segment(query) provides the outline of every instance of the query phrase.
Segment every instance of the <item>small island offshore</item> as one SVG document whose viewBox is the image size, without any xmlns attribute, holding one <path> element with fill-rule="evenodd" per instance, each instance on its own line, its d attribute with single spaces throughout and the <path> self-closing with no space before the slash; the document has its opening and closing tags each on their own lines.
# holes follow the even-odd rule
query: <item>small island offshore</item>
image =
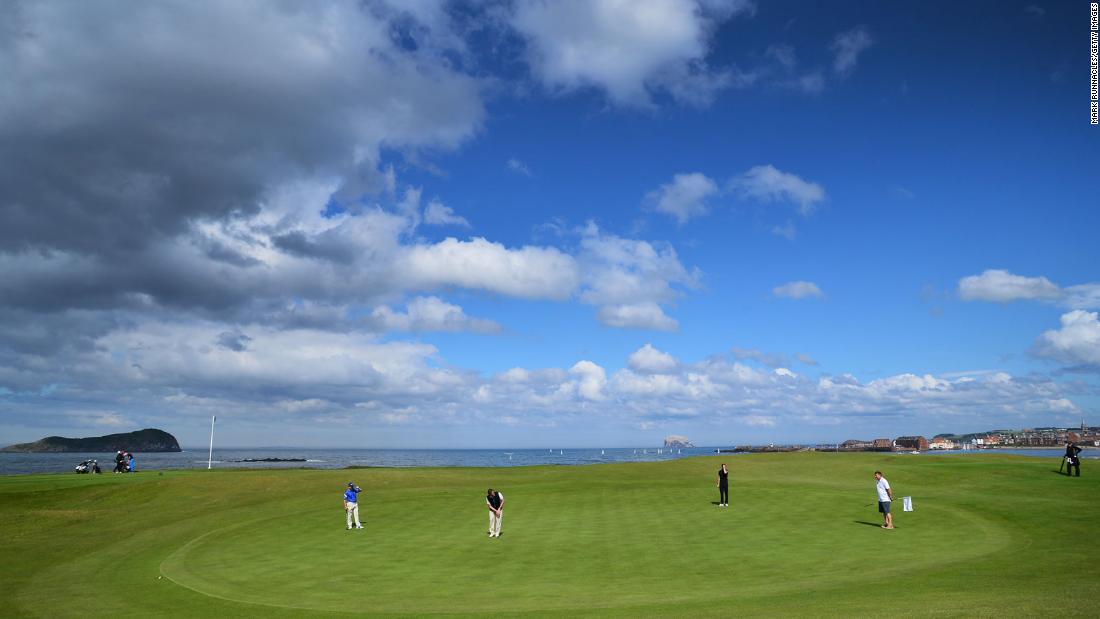
<svg viewBox="0 0 1100 619">
<path fill-rule="evenodd" d="M 149 428 L 127 433 L 119 433 L 95 437 L 71 438 L 56 436 L 46 437 L 35 442 L 11 445 L 0 449 L 4 452 L 44 453 L 85 452 L 91 453 L 123 450 L 133 452 L 180 452 L 181 448 L 176 438 L 169 433 L 162 430 Z"/>
</svg>

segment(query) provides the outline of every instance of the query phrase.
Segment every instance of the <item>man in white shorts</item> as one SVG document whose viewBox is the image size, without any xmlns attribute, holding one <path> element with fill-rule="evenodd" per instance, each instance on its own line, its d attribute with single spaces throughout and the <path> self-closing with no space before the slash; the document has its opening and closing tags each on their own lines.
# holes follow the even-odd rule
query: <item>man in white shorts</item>
<svg viewBox="0 0 1100 619">
<path fill-rule="evenodd" d="M 490 488 L 487 492 L 486 501 L 489 511 L 489 529 L 488 533 L 489 537 L 500 537 L 502 520 L 502 511 L 504 503 L 504 499 L 503 494 Z"/>
<path fill-rule="evenodd" d="M 892 490 L 889 484 L 880 471 L 875 471 L 874 476 L 876 483 L 876 490 L 878 497 L 878 504 L 879 512 L 883 514 L 884 522 L 881 528 L 888 529 L 894 529 L 890 507 L 892 500 Z"/>
</svg>

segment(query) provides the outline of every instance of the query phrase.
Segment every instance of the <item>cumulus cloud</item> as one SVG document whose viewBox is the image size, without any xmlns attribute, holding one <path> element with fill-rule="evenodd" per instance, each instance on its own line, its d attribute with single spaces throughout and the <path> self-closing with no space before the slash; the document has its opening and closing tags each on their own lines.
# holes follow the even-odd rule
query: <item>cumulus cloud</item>
<svg viewBox="0 0 1100 619">
<path fill-rule="evenodd" d="M 738 13 L 751 12 L 752 4 L 745 0 L 701 1 L 683 0 L 570 0 L 551 2 L 541 0 L 522 0 L 516 4 L 511 24 L 527 41 L 527 57 L 533 73 L 549 89 L 568 91 L 589 87 L 601 90 L 617 105 L 650 107 L 654 93 L 663 92 L 682 102 L 699 105 L 707 105 L 719 90 L 738 83 L 734 71 L 713 70 L 706 62 L 710 37 L 718 25 Z"/>
<path fill-rule="evenodd" d="M 473 318 L 467 315 L 461 307 L 446 302 L 433 296 L 415 298 L 407 303 L 405 312 L 396 311 L 387 306 L 376 307 L 365 321 L 371 327 L 381 331 L 404 331 L 421 332 L 442 331 L 451 332 L 468 331 L 484 333 L 500 333 L 501 326 L 492 320 Z"/>
<path fill-rule="evenodd" d="M 606 396 L 603 391 L 607 383 L 606 373 L 604 369 L 598 365 L 589 361 L 583 360 L 578 362 L 569 370 L 569 374 L 576 377 L 576 381 L 567 385 L 574 387 L 578 395 L 585 400 L 596 401 L 605 400 Z"/>
<path fill-rule="evenodd" d="M 730 181 L 729 187 L 745 199 L 766 202 L 791 202 L 797 204 L 799 213 L 803 215 L 810 215 L 826 197 L 824 188 L 819 184 L 805 180 L 794 174 L 782 171 L 769 164 L 755 166 Z"/>
<path fill-rule="evenodd" d="M 433 201 L 429 202 L 425 208 L 423 218 L 424 223 L 432 225 L 450 225 L 464 227 L 470 227 L 469 222 L 463 217 L 455 214 L 453 209 L 438 201 Z"/>
<path fill-rule="evenodd" d="M 958 284 L 958 291 L 961 298 L 968 301 L 977 300 L 1000 302 L 1008 302 L 1023 299 L 1036 299 L 1045 300 L 1056 299 L 1061 296 L 1060 288 L 1044 277 L 1028 277 L 1015 275 L 1005 270 L 990 269 L 979 275 L 968 276 L 961 279 Z"/>
<path fill-rule="evenodd" d="M 1082 310 L 1075 310 L 1061 315 L 1061 328 L 1056 330 L 1048 330 L 1039 337 L 1032 349 L 1037 356 L 1050 358 L 1072 365 L 1100 368 L 1100 323 L 1097 312 L 1089 312 Z"/>
<path fill-rule="evenodd" d="M 582 232 L 579 260 L 584 274 L 583 289 L 580 296 L 582 302 L 599 306 L 599 320 L 609 326 L 667 330 L 676 330 L 677 323 L 665 314 L 660 304 L 670 304 L 686 290 L 699 286 L 700 273 L 684 267 L 671 245 L 623 238 L 601 232 L 595 224 L 589 224 Z"/>
<path fill-rule="evenodd" d="M 1081 284 L 1062 288 L 1045 277 L 1016 275 L 1006 270 L 996 269 L 989 269 L 980 274 L 963 277 L 958 281 L 958 293 L 960 298 L 967 301 L 984 301 L 1006 303 L 1021 300 L 1034 300 L 1053 303 L 1076 309 L 1090 309 L 1100 307 L 1100 284 L 1096 283 Z"/>
<path fill-rule="evenodd" d="M 176 425 L 232 410 L 237 423 L 269 423 L 273 416 L 290 416 L 312 426 L 339 429 L 389 426 L 438 427 L 493 424 L 534 427 L 557 422 L 619 424 L 625 427 L 671 420 L 709 419 L 751 425 L 770 420 L 776 424 L 831 425 L 846 420 L 881 418 L 940 425 L 951 423 L 1003 423 L 1004 419 L 1059 420 L 1081 413 L 1064 386 L 1041 376 L 1015 377 L 1002 372 L 959 375 L 900 374 L 866 382 L 849 375 L 812 378 L 784 368 L 756 369 L 719 353 L 688 364 L 646 345 L 627 358 L 627 367 L 611 372 L 586 359 L 565 368 L 513 368 L 489 377 L 449 365 L 436 348 L 422 343 L 382 341 L 372 334 L 249 326 L 247 348 L 238 351 L 215 345 L 224 328 L 216 322 L 145 322 L 99 337 L 92 348 L 67 353 L 64 381 L 56 380 L 58 369 L 49 363 L 36 370 L 44 383 L 33 392 L 11 390 L 3 397 L 3 408 L 20 407 L 43 419 L 62 414 L 67 425 L 73 413 L 110 410 L 124 420 L 156 423 L 164 420 L 155 411 L 169 410 Z M 1082 324 L 1095 330 L 1096 316 L 1066 321 L 1067 327 Z M 73 403 L 58 413 L 48 404 L 58 400 Z M 13 368 L 2 365 L 0 379 L 5 381 Z"/>
<path fill-rule="evenodd" d="M 842 76 L 850 74 L 856 67 L 860 55 L 874 43 L 873 39 L 865 27 L 859 26 L 837 35 L 832 44 L 831 49 L 835 55 L 833 66 L 834 72 Z"/>
<path fill-rule="evenodd" d="M 824 298 L 824 293 L 815 283 L 807 281 L 793 281 L 773 288 L 772 292 L 776 297 L 794 299 L 817 298 Z"/>
<path fill-rule="evenodd" d="M 676 369 L 680 363 L 671 355 L 654 348 L 649 342 L 629 356 L 627 362 L 629 367 L 633 370 L 644 373 L 667 373 Z"/>
<path fill-rule="evenodd" d="M 622 328 L 630 328 L 660 331 L 676 331 L 679 327 L 678 322 L 665 314 L 662 308 L 654 302 L 642 302 L 629 304 L 605 305 L 599 309 L 597 316 L 601 323 L 611 327 Z"/>
<path fill-rule="evenodd" d="M 675 218 L 679 223 L 683 224 L 693 217 L 707 213 L 708 207 L 705 201 L 719 192 L 717 183 L 705 175 L 700 173 L 675 174 L 671 182 L 662 185 L 657 189 L 647 194 L 645 199 L 648 205 L 656 211 L 665 213 Z"/>
<path fill-rule="evenodd" d="M 500 244 L 479 237 L 464 242 L 452 237 L 435 244 L 411 246 L 403 255 L 403 273 L 409 285 L 426 289 L 450 285 L 499 293 L 523 298 L 566 299 L 577 286 L 579 277 L 577 265 L 573 257 L 555 248 L 528 246 L 511 250 Z"/>
</svg>

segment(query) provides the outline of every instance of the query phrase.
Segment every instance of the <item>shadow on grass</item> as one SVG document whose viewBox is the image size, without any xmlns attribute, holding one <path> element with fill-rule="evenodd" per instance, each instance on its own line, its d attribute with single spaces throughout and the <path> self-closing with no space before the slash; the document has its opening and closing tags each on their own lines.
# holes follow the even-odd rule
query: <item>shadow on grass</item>
<svg viewBox="0 0 1100 619">
<path fill-rule="evenodd" d="M 857 520 L 852 522 L 859 524 L 877 527 L 877 528 L 881 528 L 881 523 L 870 522 L 866 521 L 861 521 Z"/>
</svg>

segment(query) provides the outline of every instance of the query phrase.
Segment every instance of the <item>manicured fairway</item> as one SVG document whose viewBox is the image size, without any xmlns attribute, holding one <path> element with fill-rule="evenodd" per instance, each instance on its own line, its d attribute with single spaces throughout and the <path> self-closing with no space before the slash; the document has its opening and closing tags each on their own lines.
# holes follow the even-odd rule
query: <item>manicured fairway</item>
<svg viewBox="0 0 1100 619">
<path fill-rule="evenodd" d="M 60 617 L 287 617 L 362 614 L 681 616 L 785 615 L 808 616 L 1100 616 L 1100 566 L 1092 557 L 1097 536 L 1100 484 L 1092 469 L 1076 480 L 1055 474 L 1057 460 L 987 455 L 920 456 L 809 453 L 696 458 L 663 463 L 487 469 L 397 469 L 177 472 L 90 476 L 62 475 L 0 477 L 0 616 Z M 899 496 L 913 495 L 917 511 L 896 514 L 897 531 L 883 531 L 875 509 L 872 472 L 883 469 Z M 339 496 L 349 479 L 362 486 L 364 531 L 345 531 Z M 502 539 L 488 539 L 484 491 L 492 485 L 507 495 Z M 721 460 L 731 464 L 731 508 L 718 508 L 714 476 Z"/>
</svg>

